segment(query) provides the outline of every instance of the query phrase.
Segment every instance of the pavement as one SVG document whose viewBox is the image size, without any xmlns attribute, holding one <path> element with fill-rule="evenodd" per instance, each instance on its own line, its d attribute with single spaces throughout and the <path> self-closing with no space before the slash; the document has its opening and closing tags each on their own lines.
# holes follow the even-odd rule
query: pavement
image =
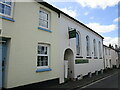
<svg viewBox="0 0 120 90">
<path fill-rule="evenodd" d="M 83 79 L 75 81 L 69 81 L 65 83 L 52 86 L 41 88 L 44 89 L 48 89 L 46 90 L 51 89 L 56 89 L 69 90 L 75 90 L 79 88 L 81 88 L 89 84 L 104 78 L 119 72 L 120 70 L 120 69 L 106 69 L 108 70 L 104 70 L 103 73 L 102 75 L 102 73 L 98 73 L 98 75 L 94 74 L 92 74 L 92 77 L 86 76 L 83 77 Z"/>
</svg>

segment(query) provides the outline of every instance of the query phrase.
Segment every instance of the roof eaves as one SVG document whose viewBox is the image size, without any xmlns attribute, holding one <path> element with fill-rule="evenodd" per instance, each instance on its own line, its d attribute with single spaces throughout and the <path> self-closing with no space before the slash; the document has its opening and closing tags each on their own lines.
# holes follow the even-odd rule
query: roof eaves
<svg viewBox="0 0 120 90">
<path fill-rule="evenodd" d="M 103 39 L 105 38 L 99 34 L 84 24 L 77 20 L 67 14 L 63 12 L 57 8 L 51 5 L 44 1 L 43 2 L 39 2 L 39 0 L 36 0 L 37 2 L 45 6 L 46 7 L 47 7 L 59 14 L 61 13 L 73 20 L 78 23 L 90 30 L 99 36 Z"/>
</svg>

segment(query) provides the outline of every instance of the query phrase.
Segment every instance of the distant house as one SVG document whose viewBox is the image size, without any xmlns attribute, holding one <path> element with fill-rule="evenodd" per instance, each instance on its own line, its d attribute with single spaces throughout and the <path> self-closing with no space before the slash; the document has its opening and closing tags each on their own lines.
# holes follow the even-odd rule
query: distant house
<svg viewBox="0 0 120 90">
<path fill-rule="evenodd" d="M 119 48 L 115 48 L 116 51 L 118 55 L 118 67 L 120 67 L 120 46 Z"/>
<path fill-rule="evenodd" d="M 105 68 L 108 68 L 119 67 L 118 62 L 118 54 L 114 48 L 109 47 L 105 45 L 104 46 L 104 64 Z"/>
</svg>

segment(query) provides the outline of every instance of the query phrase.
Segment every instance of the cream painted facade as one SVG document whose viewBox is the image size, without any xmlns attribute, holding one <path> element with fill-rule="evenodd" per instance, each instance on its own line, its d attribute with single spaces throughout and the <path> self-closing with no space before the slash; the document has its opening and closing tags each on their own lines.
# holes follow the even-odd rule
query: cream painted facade
<svg viewBox="0 0 120 90">
<path fill-rule="evenodd" d="M 104 46 L 104 62 L 105 68 L 113 68 L 115 66 L 118 68 L 119 67 L 118 62 L 118 52 L 117 54 L 116 50 L 104 45 L 103 48 Z"/>
<path fill-rule="evenodd" d="M 4 81 L 4 88 L 10 88 L 28 84 L 35 83 L 52 79 L 59 78 L 59 67 L 58 55 L 59 57 L 58 50 L 58 39 L 56 38 L 58 35 L 57 27 L 58 25 L 58 21 L 57 23 L 58 18 L 58 14 L 52 10 L 36 2 L 15 2 L 14 5 L 13 16 L 12 18 L 16 21 L 14 22 L 0 18 L 1 21 L 2 19 L 2 34 L 3 40 L 5 36 L 5 38 L 10 38 L 8 39 L 7 40 L 7 48 L 6 65 Z M 36 72 L 37 68 L 37 51 L 38 43 L 42 43 L 49 44 L 50 48 L 50 57 L 49 68 L 53 69 L 50 71 L 40 72 Z M 50 13 L 50 30 L 53 32 L 49 32 L 38 29 L 39 25 L 39 13 L 40 7 L 41 7 L 49 11 Z"/>
</svg>

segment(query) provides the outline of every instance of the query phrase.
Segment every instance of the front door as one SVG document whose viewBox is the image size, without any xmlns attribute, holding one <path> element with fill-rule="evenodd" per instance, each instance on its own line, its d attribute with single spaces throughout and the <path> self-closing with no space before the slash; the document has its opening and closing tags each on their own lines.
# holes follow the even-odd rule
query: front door
<svg viewBox="0 0 120 90">
<path fill-rule="evenodd" d="M 0 88 L 2 88 L 2 43 L 0 41 Z"/>
<path fill-rule="evenodd" d="M 5 70 L 6 60 L 7 48 L 7 41 L 2 41 L 2 87 L 4 83 Z"/>
<path fill-rule="evenodd" d="M 110 66 L 110 68 L 112 68 L 111 59 L 109 60 Z"/>
</svg>

